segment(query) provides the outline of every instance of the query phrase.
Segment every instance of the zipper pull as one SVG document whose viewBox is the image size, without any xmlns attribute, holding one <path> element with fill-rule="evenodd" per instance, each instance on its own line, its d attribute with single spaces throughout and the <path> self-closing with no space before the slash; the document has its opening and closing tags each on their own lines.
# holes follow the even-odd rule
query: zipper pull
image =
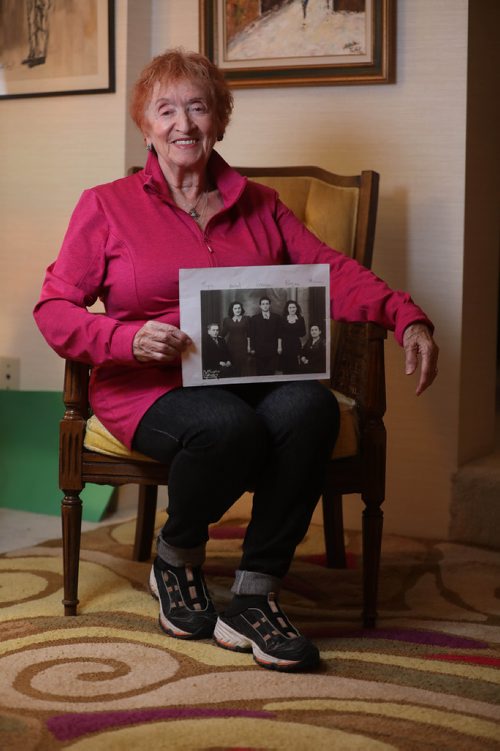
<svg viewBox="0 0 500 751">
<path fill-rule="evenodd" d="M 210 253 L 214 253 L 214 251 L 211 246 L 207 243 L 206 243 L 208 250 Z"/>
</svg>

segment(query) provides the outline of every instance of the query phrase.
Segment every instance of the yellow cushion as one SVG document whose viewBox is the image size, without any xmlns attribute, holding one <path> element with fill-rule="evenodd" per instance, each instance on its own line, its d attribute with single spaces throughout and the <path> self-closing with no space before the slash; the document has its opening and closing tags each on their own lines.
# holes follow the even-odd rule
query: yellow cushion
<svg viewBox="0 0 500 751">
<path fill-rule="evenodd" d="M 304 221 L 307 227 L 318 237 L 328 245 L 351 257 L 353 255 L 359 193 L 358 188 L 332 185 L 311 177 L 309 192 L 306 205 Z"/>
<path fill-rule="evenodd" d="M 305 222 L 306 208 L 309 193 L 311 178 L 306 176 L 259 176 L 252 176 L 251 180 L 268 186 L 277 191 L 282 202 L 303 222 Z"/>
<path fill-rule="evenodd" d="M 314 177 L 300 176 L 263 176 L 257 175 L 250 179 L 273 188 L 278 192 L 280 198 L 309 229 L 326 244 L 352 257 L 358 208 L 359 191 L 357 187 L 347 187 L 333 185 Z"/>
<path fill-rule="evenodd" d="M 153 462 L 156 461 L 136 451 L 130 450 L 113 436 L 104 426 L 94 414 L 87 422 L 84 444 L 86 449 L 102 454 L 119 458 L 127 458 L 135 460 Z M 358 447 L 358 428 L 356 406 L 353 400 L 337 392 L 333 391 L 339 403 L 341 420 L 339 436 L 332 455 L 336 459 L 356 455 Z"/>
<path fill-rule="evenodd" d="M 102 454 L 119 458 L 125 458 L 142 461 L 154 462 L 157 461 L 140 453 L 129 449 L 111 434 L 95 415 L 92 415 L 87 422 L 84 440 L 84 447 L 89 450 Z"/>
</svg>

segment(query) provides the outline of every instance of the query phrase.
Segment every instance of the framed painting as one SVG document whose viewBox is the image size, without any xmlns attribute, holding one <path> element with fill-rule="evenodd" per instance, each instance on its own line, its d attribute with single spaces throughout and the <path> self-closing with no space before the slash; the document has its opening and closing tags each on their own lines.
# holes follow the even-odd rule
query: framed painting
<svg viewBox="0 0 500 751">
<path fill-rule="evenodd" d="M 114 0 L 8 0 L 3 0 L 0 4 L 0 98 L 14 98 L 82 94 L 106 93 L 115 91 L 114 40 Z"/>
<path fill-rule="evenodd" d="M 394 83 L 395 76 L 396 0 L 200 0 L 200 35 L 202 51 L 222 69 L 230 87 L 249 87 Z"/>
</svg>

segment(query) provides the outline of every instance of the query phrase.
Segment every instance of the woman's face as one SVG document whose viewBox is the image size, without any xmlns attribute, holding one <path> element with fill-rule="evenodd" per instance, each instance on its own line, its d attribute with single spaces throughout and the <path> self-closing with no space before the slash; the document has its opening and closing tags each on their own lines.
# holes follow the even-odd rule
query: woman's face
<svg viewBox="0 0 500 751">
<path fill-rule="evenodd" d="M 166 175 L 177 174 L 178 170 L 197 171 L 204 170 L 217 137 L 215 117 L 209 108 L 206 93 L 201 86 L 186 79 L 171 83 L 156 83 L 144 117 L 143 132 L 146 140 L 154 146 L 162 169 Z"/>
<path fill-rule="evenodd" d="M 236 316 L 240 316 L 242 313 L 242 309 L 240 304 L 237 303 L 233 305 L 233 315 Z"/>
<path fill-rule="evenodd" d="M 319 337 L 321 333 L 320 329 L 318 326 L 312 325 L 310 331 L 311 337 L 314 339 Z"/>
<path fill-rule="evenodd" d="M 291 315 L 296 315 L 297 311 L 297 305 L 294 303 L 289 303 L 288 308 L 288 314 Z"/>
</svg>

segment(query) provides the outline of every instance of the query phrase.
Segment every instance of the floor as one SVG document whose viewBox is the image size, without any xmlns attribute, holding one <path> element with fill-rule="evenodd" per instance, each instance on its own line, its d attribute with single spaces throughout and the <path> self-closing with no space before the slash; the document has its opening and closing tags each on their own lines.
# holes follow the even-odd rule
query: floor
<svg viewBox="0 0 500 751">
<path fill-rule="evenodd" d="M 0 553 L 29 547 L 51 539 L 61 539 L 61 522 L 60 517 L 21 511 L 0 507 Z M 108 514 L 99 522 L 82 522 L 82 531 L 94 529 L 100 526 L 112 524 L 135 516 L 137 508 L 136 491 L 132 485 L 120 489 L 116 508 L 112 513 Z"/>
</svg>

